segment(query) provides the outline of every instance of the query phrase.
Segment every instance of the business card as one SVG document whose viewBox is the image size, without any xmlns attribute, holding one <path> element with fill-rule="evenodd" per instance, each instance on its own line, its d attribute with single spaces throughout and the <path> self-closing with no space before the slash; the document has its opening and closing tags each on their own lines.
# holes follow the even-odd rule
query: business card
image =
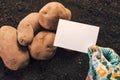
<svg viewBox="0 0 120 80">
<path fill-rule="evenodd" d="M 100 28 L 96 26 L 85 24 L 72 21 L 65 20 L 61 19 L 59 19 L 58 25 L 55 38 L 54 42 L 54 46 L 55 46 L 68 49 L 80 52 L 86 53 L 88 52 L 88 48 L 92 45 L 95 45 L 96 44 L 99 32 L 99 30 Z"/>
</svg>

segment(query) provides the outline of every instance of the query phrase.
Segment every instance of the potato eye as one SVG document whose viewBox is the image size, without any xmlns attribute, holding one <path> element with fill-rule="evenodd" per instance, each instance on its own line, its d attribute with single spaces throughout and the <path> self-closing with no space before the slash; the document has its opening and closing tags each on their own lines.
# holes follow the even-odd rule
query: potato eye
<svg viewBox="0 0 120 80">
<path fill-rule="evenodd" d="M 52 48 L 54 46 L 51 44 L 46 46 L 48 47 L 46 48 Z"/>
</svg>

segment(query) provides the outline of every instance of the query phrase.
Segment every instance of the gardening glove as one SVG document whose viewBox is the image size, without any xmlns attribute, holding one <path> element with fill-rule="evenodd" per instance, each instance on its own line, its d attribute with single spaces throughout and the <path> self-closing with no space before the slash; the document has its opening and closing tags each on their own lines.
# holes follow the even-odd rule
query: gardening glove
<svg viewBox="0 0 120 80">
<path fill-rule="evenodd" d="M 91 46 L 91 48 L 90 46 L 88 50 L 89 62 L 89 68 L 88 75 L 86 79 L 87 80 L 120 80 L 120 58 L 115 51 L 109 48 L 107 48 L 96 46 Z"/>
</svg>

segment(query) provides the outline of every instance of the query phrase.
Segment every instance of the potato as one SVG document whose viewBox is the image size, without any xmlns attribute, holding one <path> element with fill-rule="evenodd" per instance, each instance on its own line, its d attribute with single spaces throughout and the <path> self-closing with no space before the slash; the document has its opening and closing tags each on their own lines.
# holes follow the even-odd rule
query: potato
<svg viewBox="0 0 120 80">
<path fill-rule="evenodd" d="M 55 34 L 51 32 L 46 31 L 42 31 L 40 32 L 35 36 L 31 45 L 29 46 L 30 54 L 32 57 L 33 58 L 39 60 L 45 60 L 49 59 L 54 56 L 56 48 L 57 47 L 53 46 L 54 38 L 55 38 Z"/>
<path fill-rule="evenodd" d="M 34 13 L 31 13 L 25 17 L 25 18 L 21 20 L 17 28 L 18 32 L 18 41 L 21 45 L 25 46 L 29 45 L 32 41 L 34 36 L 34 32 L 39 28 L 39 21 L 38 17 L 39 19 L 39 14 L 36 12 L 32 12 Z"/>
<path fill-rule="evenodd" d="M 46 29 L 52 30 L 56 30 L 57 29 L 58 21 L 60 18 L 63 19 L 70 20 L 71 18 L 71 11 L 63 6 L 61 3 L 57 2 L 51 2 L 47 4 L 42 8 L 40 9 L 39 14 L 39 22 L 42 27 Z"/>
<path fill-rule="evenodd" d="M 6 67 L 10 69 L 11 70 L 17 70 L 21 68 L 22 68 L 28 64 L 29 60 L 29 55 L 27 50 L 24 50 L 24 51 L 20 48 L 19 48 L 17 40 L 17 30 L 14 28 L 10 26 L 3 26 L 2 28 L 1 26 L 0 33 L 0 56 L 4 63 Z"/>
</svg>

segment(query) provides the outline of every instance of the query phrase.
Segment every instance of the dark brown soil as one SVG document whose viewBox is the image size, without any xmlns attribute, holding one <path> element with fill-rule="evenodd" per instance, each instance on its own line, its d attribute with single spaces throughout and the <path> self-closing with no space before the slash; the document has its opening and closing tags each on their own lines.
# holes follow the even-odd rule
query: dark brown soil
<svg viewBox="0 0 120 80">
<path fill-rule="evenodd" d="M 15 27 L 16 28 L 20 20 L 28 14 L 35 11 L 39 11 L 42 6 L 51 1 L 58 1 L 62 3 L 72 11 L 72 21 L 75 21 L 89 24 L 93 25 L 100 26 L 100 31 L 98 39 L 97 45 L 105 47 L 109 47 L 113 48 L 120 56 L 120 0 L 0 0 L 0 26 L 6 25 L 10 25 Z M 23 69 L 16 71 L 11 71 L 4 67 L 2 60 L 0 60 L 0 80 L 85 80 L 85 76 L 86 77 L 89 65 L 88 63 L 89 63 L 88 55 L 83 53 L 67 51 L 59 48 L 56 53 L 56 54 L 51 60 L 45 61 L 38 61 L 31 59 L 29 65 Z"/>
</svg>

